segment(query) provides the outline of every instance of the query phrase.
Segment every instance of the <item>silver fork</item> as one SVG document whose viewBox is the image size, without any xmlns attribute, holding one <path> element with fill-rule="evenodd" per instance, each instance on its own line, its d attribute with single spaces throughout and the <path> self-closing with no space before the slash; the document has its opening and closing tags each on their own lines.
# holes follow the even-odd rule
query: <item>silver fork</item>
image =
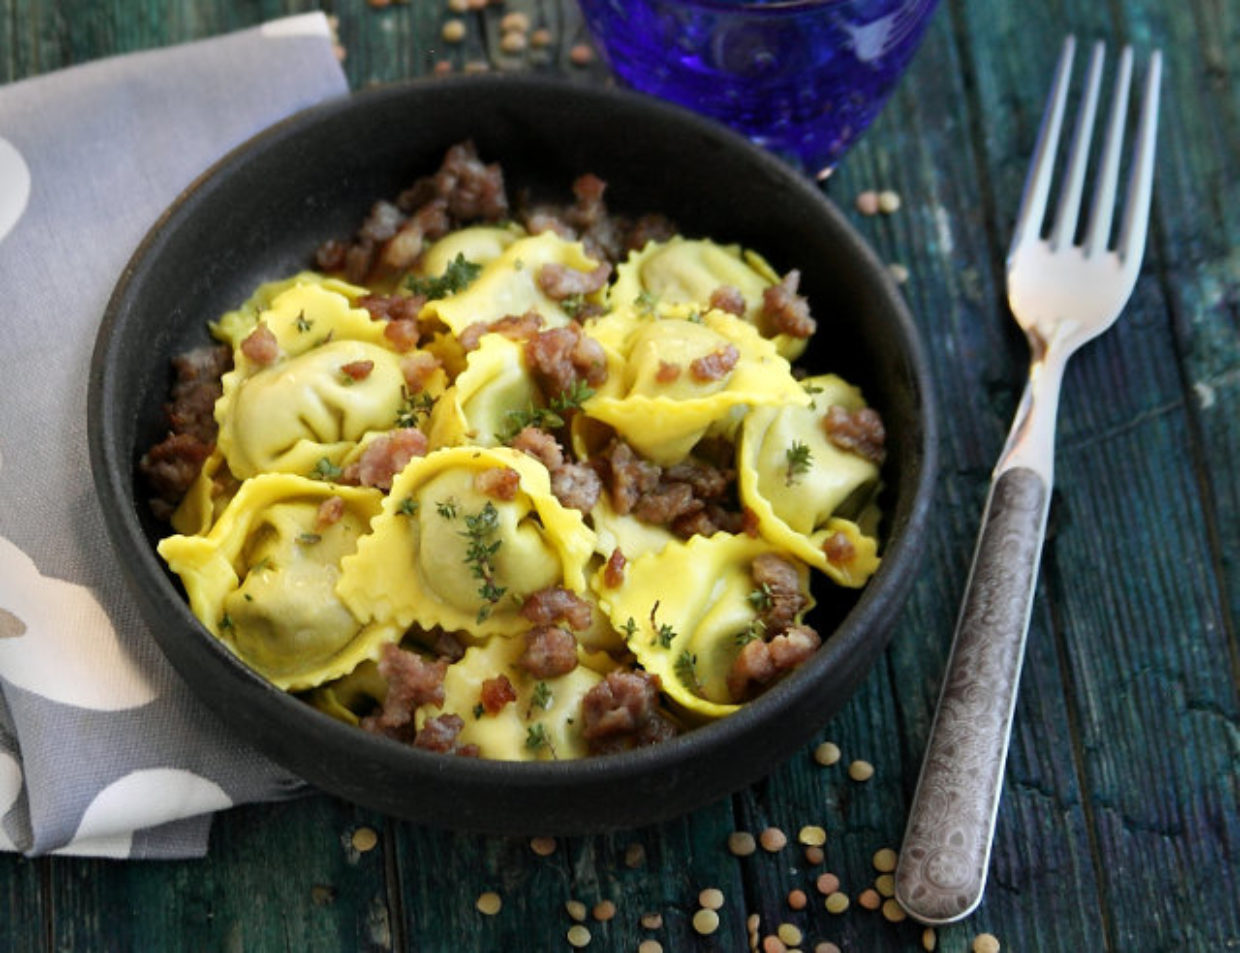
<svg viewBox="0 0 1240 953">
<path fill-rule="evenodd" d="M 930 924 L 951 923 L 971 913 L 982 900 L 1052 484 L 1055 420 L 1063 371 L 1072 352 L 1113 325 L 1130 296 L 1138 274 L 1146 240 L 1154 158 L 1161 65 L 1160 51 L 1151 56 L 1131 162 L 1129 184 L 1116 245 L 1109 247 L 1132 65 L 1131 49 L 1123 49 L 1089 218 L 1082 243 L 1074 242 L 1101 80 L 1104 44 L 1094 46 L 1050 237 L 1042 234 L 1076 42 L 1066 38 L 1039 135 L 1007 259 L 1009 307 L 1027 337 L 1031 353 L 1029 375 L 1012 428 L 995 469 L 946 672 L 896 871 L 895 898 L 913 917 Z"/>
</svg>

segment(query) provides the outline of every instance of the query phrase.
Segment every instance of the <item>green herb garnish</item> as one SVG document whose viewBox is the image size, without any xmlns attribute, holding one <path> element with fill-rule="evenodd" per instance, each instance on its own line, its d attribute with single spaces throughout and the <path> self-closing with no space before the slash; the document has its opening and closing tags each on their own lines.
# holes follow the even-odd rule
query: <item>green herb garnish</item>
<svg viewBox="0 0 1240 953">
<path fill-rule="evenodd" d="M 552 700 L 552 692 L 549 686 L 543 681 L 539 681 L 535 686 L 531 699 L 531 705 L 545 710 L 549 708 Z"/>
<path fill-rule="evenodd" d="M 489 500 L 479 513 L 463 517 L 466 528 L 462 533 L 469 541 L 466 554 L 466 563 L 475 579 L 479 580 L 478 594 L 485 604 L 478 611 L 476 622 L 480 623 L 488 617 L 493 606 L 500 600 L 507 590 L 495 583 L 495 572 L 494 557 L 503 540 L 492 539 L 499 526 L 498 511 Z"/>
<path fill-rule="evenodd" d="M 309 331 L 314 323 L 312 319 L 306 319 L 304 309 L 300 311 L 295 323 L 296 328 L 299 332 L 304 333 Z"/>
<path fill-rule="evenodd" d="M 701 686 L 696 672 L 697 656 L 685 648 L 675 660 L 674 667 L 675 674 L 687 687 L 696 692 L 700 690 Z"/>
<path fill-rule="evenodd" d="M 478 277 L 482 269 L 482 265 L 466 260 L 462 253 L 458 253 L 456 257 L 449 263 L 443 274 L 437 277 L 424 277 L 412 276 L 407 279 L 406 286 L 416 295 L 423 295 L 429 299 L 440 299 L 464 290 Z"/>
<path fill-rule="evenodd" d="M 446 520 L 456 519 L 457 513 L 457 504 L 454 499 L 450 498 L 445 501 L 438 501 L 435 503 L 437 515 Z"/>
<path fill-rule="evenodd" d="M 563 427 L 566 422 L 565 415 L 571 411 L 579 409 L 583 403 L 591 398 L 595 392 L 584 379 L 577 379 L 568 389 L 550 400 L 549 407 L 535 407 L 531 402 L 525 410 L 511 410 L 506 413 L 507 424 L 500 436 L 501 442 L 508 443 L 525 427 L 531 426 L 546 430 L 554 430 Z"/>
<path fill-rule="evenodd" d="M 337 466 L 327 457 L 322 457 L 317 462 L 309 475 L 312 479 L 327 481 L 334 481 L 339 479 L 343 474 L 343 469 Z"/>
<path fill-rule="evenodd" d="M 417 513 L 418 509 L 418 503 L 411 497 L 406 497 L 398 504 L 396 512 L 401 515 L 411 516 Z"/>
<path fill-rule="evenodd" d="M 795 440 L 786 451 L 786 486 L 793 486 L 801 476 L 811 468 L 812 462 L 812 454 L 808 445 Z"/>
<path fill-rule="evenodd" d="M 424 391 L 414 394 L 410 394 L 407 388 L 402 385 L 402 404 L 397 413 L 395 424 L 396 428 L 409 428 L 418 426 L 424 416 L 428 418 L 434 406 L 435 400 L 433 396 Z"/>
</svg>

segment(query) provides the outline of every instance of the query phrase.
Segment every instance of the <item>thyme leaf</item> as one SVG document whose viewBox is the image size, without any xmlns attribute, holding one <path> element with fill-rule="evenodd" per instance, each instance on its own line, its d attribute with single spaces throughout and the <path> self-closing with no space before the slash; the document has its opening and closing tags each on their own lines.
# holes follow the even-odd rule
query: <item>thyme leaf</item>
<svg viewBox="0 0 1240 953">
<path fill-rule="evenodd" d="M 793 486 L 803 474 L 809 471 L 812 465 L 812 453 L 808 445 L 794 440 L 792 444 L 785 452 L 786 464 L 786 486 Z"/>
<path fill-rule="evenodd" d="M 343 469 L 336 465 L 327 457 L 321 457 L 316 463 L 308 476 L 312 479 L 327 481 L 334 481 L 339 479 L 343 474 Z"/>
<path fill-rule="evenodd" d="M 429 299 L 440 299 L 466 289 L 478 276 L 482 270 L 482 265 L 467 260 L 461 252 L 449 263 L 442 275 L 435 277 L 426 277 L 412 276 L 407 279 L 406 286 L 416 295 L 423 295 Z"/>
</svg>

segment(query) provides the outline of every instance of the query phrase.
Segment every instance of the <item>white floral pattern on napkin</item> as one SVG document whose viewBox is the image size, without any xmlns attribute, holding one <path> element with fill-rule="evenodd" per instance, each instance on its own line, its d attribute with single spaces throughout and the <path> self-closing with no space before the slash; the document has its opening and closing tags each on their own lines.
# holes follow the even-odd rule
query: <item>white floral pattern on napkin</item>
<svg viewBox="0 0 1240 953">
<path fill-rule="evenodd" d="M 291 17 L 223 37 L 104 60 L 0 87 L 0 286 L 6 299 L 0 313 L 0 850 L 116 857 L 184 857 L 204 854 L 211 813 L 238 803 L 288 796 L 303 785 L 228 733 L 197 701 L 163 659 L 131 603 L 103 527 L 87 457 L 86 386 L 94 337 L 112 287 L 144 233 L 176 195 L 213 161 L 260 129 L 299 109 L 347 92 L 326 19 L 318 13 Z"/>
</svg>

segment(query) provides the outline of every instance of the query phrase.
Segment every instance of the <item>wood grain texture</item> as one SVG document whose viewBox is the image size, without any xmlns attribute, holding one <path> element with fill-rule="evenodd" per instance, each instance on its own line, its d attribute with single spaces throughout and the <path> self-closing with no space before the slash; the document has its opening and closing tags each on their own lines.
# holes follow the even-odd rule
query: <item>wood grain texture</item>
<svg viewBox="0 0 1240 953">
<path fill-rule="evenodd" d="M 612 836 L 561 840 L 551 857 L 536 856 L 525 841 L 434 832 L 321 797 L 235 809 L 215 820 L 210 857 L 198 862 L 135 864 L 0 857 L 0 952 L 48 950 L 567 950 L 565 900 L 614 901 L 619 913 L 606 924 L 589 919 L 593 950 L 630 951 L 648 937 L 677 953 L 747 950 L 746 917 L 758 914 L 763 935 L 790 921 L 805 931 L 805 950 L 826 939 L 853 953 L 920 950 L 921 927 L 860 909 L 855 898 L 875 881 L 874 850 L 898 845 L 940 682 L 987 484 L 1025 375 L 1026 346 L 1004 307 L 1003 259 L 1054 60 L 1064 33 L 1136 44 L 1139 69 L 1155 44 L 1167 52 L 1153 227 L 1142 280 L 1120 324 L 1072 359 L 1061 410 L 1057 482 L 984 905 L 965 923 L 938 931 L 938 950 L 963 953 L 981 930 L 997 934 L 1007 950 L 1208 953 L 1240 947 L 1240 649 L 1240 147 L 1240 98 L 1233 53 L 1240 48 L 1240 10 L 1234 0 L 993 2 L 945 0 L 913 67 L 879 120 L 830 179 L 828 191 L 883 259 L 909 268 L 905 294 L 924 336 L 943 415 L 940 484 L 923 569 L 884 658 L 822 734 L 842 747 L 842 762 L 823 768 L 805 751 L 749 789 L 676 822 Z M 292 0 L 0 0 L 0 81 L 10 81 L 96 58 L 235 30 L 286 13 L 320 8 L 335 16 L 352 87 L 430 73 L 439 61 L 561 73 L 572 82 L 599 82 L 602 66 L 573 67 L 567 52 L 584 34 L 569 0 L 506 0 L 557 37 L 542 54 L 508 58 L 497 49 L 499 7 L 463 15 L 469 35 L 459 46 L 442 42 L 443 2 L 422 0 L 374 9 L 361 0 L 317 4 Z M 781 827 L 792 842 L 780 851 L 736 859 L 725 850 L 729 831 Z M 701 888 L 724 890 L 720 931 L 703 938 L 690 925 Z M 897 214 L 865 218 L 851 204 L 865 188 L 894 188 L 904 199 Z M 854 906 L 841 916 L 826 913 L 813 881 L 825 870 L 837 873 Z M 807 823 L 828 829 L 824 863 L 810 864 L 795 835 Z M 486 889 L 502 894 L 504 909 L 488 919 L 473 904 Z M 378 832 L 378 846 L 360 854 L 349 839 L 360 825 Z M 845 769 L 855 757 L 875 765 L 870 781 L 853 782 Z M 787 893 L 805 889 L 810 906 L 791 911 Z M 664 917 L 657 930 L 639 924 L 648 911 Z"/>
</svg>

